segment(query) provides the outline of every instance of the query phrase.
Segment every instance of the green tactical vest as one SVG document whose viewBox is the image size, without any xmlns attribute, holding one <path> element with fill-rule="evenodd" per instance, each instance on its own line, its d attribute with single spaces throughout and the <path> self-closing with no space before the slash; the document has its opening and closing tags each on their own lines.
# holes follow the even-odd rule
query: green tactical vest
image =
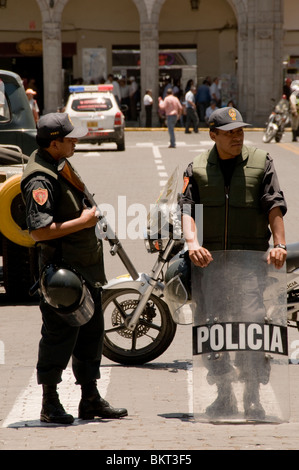
<svg viewBox="0 0 299 470">
<path fill-rule="evenodd" d="M 76 269 L 88 282 L 94 286 L 102 285 L 106 283 L 104 269 L 102 241 L 97 239 L 95 235 L 95 227 L 87 228 L 61 238 L 45 242 L 38 242 L 40 262 L 42 266 L 49 262 L 58 262 L 62 261 Z M 22 182 L 35 173 L 43 173 L 49 175 L 53 178 L 58 181 L 61 189 L 61 198 L 55 212 L 55 222 L 61 222 L 77 218 L 81 214 L 83 207 L 83 194 L 75 188 L 62 177 L 58 174 L 57 167 L 47 160 L 42 157 L 43 151 L 37 150 L 32 154 L 23 174 L 22 178 Z"/>
<path fill-rule="evenodd" d="M 267 153 L 257 149 L 243 146 L 242 154 L 237 157 L 236 163 L 229 188 L 225 188 L 224 178 L 219 164 L 216 146 L 211 150 L 199 155 L 193 161 L 193 174 L 199 189 L 200 201 L 203 206 L 203 246 L 210 250 L 250 250 L 265 251 L 269 248 L 268 242 L 271 234 L 268 225 L 268 216 L 261 210 L 260 199 L 261 182 L 263 178 Z"/>
</svg>

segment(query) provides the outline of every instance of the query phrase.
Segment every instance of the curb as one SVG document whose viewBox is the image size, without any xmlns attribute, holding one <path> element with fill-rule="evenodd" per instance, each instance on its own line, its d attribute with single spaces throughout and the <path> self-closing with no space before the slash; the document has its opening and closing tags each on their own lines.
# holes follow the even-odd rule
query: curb
<svg viewBox="0 0 299 470">
<path fill-rule="evenodd" d="M 137 131 L 135 132 L 142 131 L 146 131 L 150 132 L 159 131 L 165 132 L 168 131 L 168 127 L 154 128 L 134 127 L 125 127 L 125 131 Z M 266 128 L 246 128 L 245 132 L 251 132 L 255 131 L 260 132 L 264 132 Z M 180 128 L 175 128 L 176 133 L 177 132 L 184 132 L 184 128 L 178 127 Z M 199 128 L 199 131 L 204 131 L 208 132 L 210 130 L 207 128 Z M 286 130 L 285 128 L 285 132 L 289 132 L 292 130 L 287 128 Z"/>
</svg>

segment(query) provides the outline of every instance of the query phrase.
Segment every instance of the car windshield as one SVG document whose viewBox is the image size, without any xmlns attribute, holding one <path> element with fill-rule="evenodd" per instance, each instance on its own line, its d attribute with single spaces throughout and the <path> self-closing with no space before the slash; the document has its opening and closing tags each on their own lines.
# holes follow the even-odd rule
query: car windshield
<svg viewBox="0 0 299 470">
<path fill-rule="evenodd" d="M 95 111 L 106 111 L 112 108 L 112 103 L 110 99 L 109 98 L 101 97 L 97 97 L 95 98 L 86 98 L 74 99 L 72 102 L 72 106 L 71 106 L 73 110 L 78 112 Z"/>
</svg>

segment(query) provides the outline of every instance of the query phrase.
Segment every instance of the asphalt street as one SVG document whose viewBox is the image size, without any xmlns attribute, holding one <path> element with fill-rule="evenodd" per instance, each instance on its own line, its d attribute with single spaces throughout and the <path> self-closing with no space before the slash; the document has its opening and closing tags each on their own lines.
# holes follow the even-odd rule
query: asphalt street
<svg viewBox="0 0 299 470">
<path fill-rule="evenodd" d="M 127 463 L 113 460 L 120 450 L 127 451 L 133 455 L 145 450 L 152 453 L 164 451 L 173 456 L 180 454 L 196 459 L 195 451 L 238 450 L 297 450 L 299 446 L 299 398 L 298 394 L 299 372 L 297 353 L 299 359 L 299 335 L 296 329 L 289 327 L 289 353 L 293 360 L 287 367 L 288 371 L 287 383 L 281 381 L 280 391 L 290 407 L 290 415 L 287 421 L 256 424 L 242 421 L 217 423 L 196 421 L 193 414 L 192 383 L 193 368 L 192 353 L 192 325 L 178 327 L 174 341 L 164 354 L 150 363 L 135 368 L 114 363 L 103 357 L 102 366 L 102 379 L 98 382 L 101 393 L 112 405 L 128 407 L 128 417 L 116 421 L 96 419 L 91 422 L 83 422 L 77 419 L 72 426 L 62 426 L 40 423 L 41 391 L 35 380 L 35 368 L 41 321 L 37 304 L 19 305 L 6 304 L 0 293 L 0 450 L 94 450 L 105 451 L 106 464 Z M 182 129 L 176 131 L 177 148 L 170 149 L 167 130 L 150 131 L 136 130 L 126 132 L 126 150 L 118 153 L 113 144 L 106 144 L 100 147 L 79 145 L 72 161 L 100 206 L 109 210 L 124 247 L 139 272 L 148 272 L 154 264 L 155 256 L 147 253 L 141 236 L 142 228 L 137 214 L 155 202 L 163 186 L 178 165 L 180 175 L 195 155 L 212 145 L 207 130 L 201 130 L 199 134 L 185 135 Z M 298 173 L 299 167 L 299 143 L 291 143 L 291 132 L 286 132 L 281 143 L 262 144 L 262 131 L 252 130 L 245 132 L 245 143 L 269 150 L 274 160 L 280 182 L 288 203 L 288 212 L 285 218 L 287 243 L 299 241 L 299 217 L 297 203 L 299 199 Z M 80 393 L 75 383 L 69 366 L 59 387 L 61 400 L 66 409 L 76 417 Z M 125 269 L 118 257 L 111 257 L 107 246 L 105 254 L 106 274 L 109 280 L 124 273 Z M 189 459 L 184 459 L 179 464 L 190 465 Z M 141 461 L 137 462 L 131 465 L 143 468 Z M 147 460 L 147 464 L 157 462 Z"/>
</svg>

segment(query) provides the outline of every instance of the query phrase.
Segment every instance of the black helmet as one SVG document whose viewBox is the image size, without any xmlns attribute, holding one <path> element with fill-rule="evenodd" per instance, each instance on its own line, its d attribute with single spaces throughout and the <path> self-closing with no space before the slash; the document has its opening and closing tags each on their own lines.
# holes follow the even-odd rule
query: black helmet
<svg viewBox="0 0 299 470">
<path fill-rule="evenodd" d="M 60 266 L 53 264 L 49 264 L 42 271 L 40 279 L 40 286 L 45 302 L 49 305 L 66 321 L 73 326 L 80 326 L 87 322 L 92 316 L 94 312 L 94 304 L 90 293 L 85 284 L 83 279 L 73 268 Z"/>
<path fill-rule="evenodd" d="M 183 324 L 191 323 L 189 316 L 186 312 L 182 310 L 183 306 L 191 302 L 191 262 L 187 251 L 175 259 L 168 268 L 165 274 L 165 287 L 164 292 L 165 298 L 173 318 L 176 323 Z"/>
</svg>

